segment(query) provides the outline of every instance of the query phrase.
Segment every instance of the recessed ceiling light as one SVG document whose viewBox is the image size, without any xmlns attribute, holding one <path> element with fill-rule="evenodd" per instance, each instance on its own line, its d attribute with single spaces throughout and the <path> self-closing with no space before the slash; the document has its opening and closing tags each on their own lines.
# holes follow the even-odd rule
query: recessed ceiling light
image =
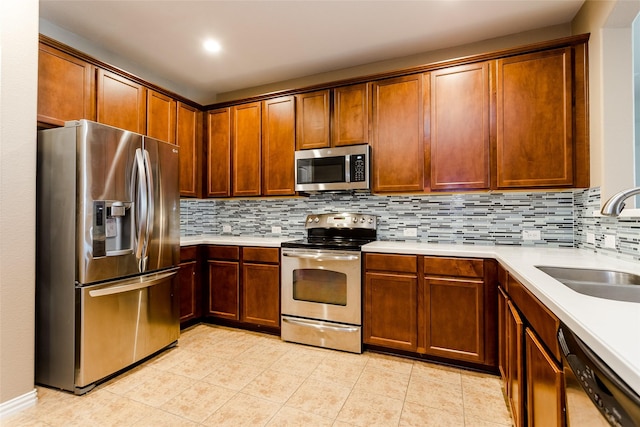
<svg viewBox="0 0 640 427">
<path fill-rule="evenodd" d="M 209 39 L 204 42 L 204 47 L 208 52 L 215 53 L 220 52 L 222 48 L 219 42 L 215 41 L 216 40 Z"/>
</svg>

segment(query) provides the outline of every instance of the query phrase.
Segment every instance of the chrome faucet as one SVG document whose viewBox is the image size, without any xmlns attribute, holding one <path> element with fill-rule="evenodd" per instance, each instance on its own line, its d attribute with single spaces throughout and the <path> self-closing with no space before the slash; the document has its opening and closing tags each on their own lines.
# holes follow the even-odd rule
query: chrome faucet
<svg viewBox="0 0 640 427">
<path fill-rule="evenodd" d="M 617 193 L 612 196 L 608 199 L 604 205 L 601 210 L 601 214 L 607 216 L 619 216 L 621 212 L 625 206 L 624 200 L 635 195 L 640 194 L 640 187 L 635 187 L 635 188 L 624 190 Z"/>
</svg>

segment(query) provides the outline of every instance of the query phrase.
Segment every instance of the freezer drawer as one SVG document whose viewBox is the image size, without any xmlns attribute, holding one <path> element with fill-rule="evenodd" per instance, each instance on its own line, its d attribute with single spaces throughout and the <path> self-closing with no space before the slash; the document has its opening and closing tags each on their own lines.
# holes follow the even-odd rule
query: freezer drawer
<svg viewBox="0 0 640 427">
<path fill-rule="evenodd" d="M 143 276 L 100 285 L 77 288 L 80 307 L 79 354 L 76 366 L 76 388 L 82 388 L 122 369 L 146 357 L 176 341 L 179 336 L 179 308 L 177 296 L 177 270 Z"/>
</svg>

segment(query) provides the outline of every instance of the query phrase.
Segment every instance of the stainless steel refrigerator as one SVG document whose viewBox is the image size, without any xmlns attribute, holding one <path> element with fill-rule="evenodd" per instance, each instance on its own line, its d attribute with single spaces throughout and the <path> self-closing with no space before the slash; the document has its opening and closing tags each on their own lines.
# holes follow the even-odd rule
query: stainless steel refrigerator
<svg viewBox="0 0 640 427">
<path fill-rule="evenodd" d="M 179 312 L 177 270 L 179 259 L 179 167 L 177 146 L 113 127 L 85 120 L 66 122 L 65 127 L 38 131 L 37 189 L 36 320 L 36 383 L 82 394 L 92 389 L 96 383 L 160 350 L 175 344 L 179 336 Z"/>
</svg>

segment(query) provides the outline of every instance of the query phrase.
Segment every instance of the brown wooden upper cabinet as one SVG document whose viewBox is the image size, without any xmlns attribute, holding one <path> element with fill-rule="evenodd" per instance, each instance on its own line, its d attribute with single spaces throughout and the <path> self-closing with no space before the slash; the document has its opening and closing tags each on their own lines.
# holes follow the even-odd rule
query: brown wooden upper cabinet
<svg viewBox="0 0 640 427">
<path fill-rule="evenodd" d="M 227 107 L 219 109 L 212 110 L 207 113 L 207 128 L 208 132 L 207 145 L 207 197 L 227 197 L 231 196 L 231 143 L 232 111 L 231 107 Z"/>
<path fill-rule="evenodd" d="M 481 63 L 451 67 L 437 70 L 425 75 L 430 81 L 430 97 L 425 97 L 425 110 L 428 117 L 428 148 L 426 152 L 426 167 L 430 190 L 479 189 L 489 189 L 490 183 L 490 115 L 489 62 Z"/>
<path fill-rule="evenodd" d="M 572 57 L 572 47 L 515 56 L 497 60 L 496 147 L 496 188 L 507 188 L 561 187 L 574 185 L 574 139 L 574 114 L 573 110 L 574 88 Z"/>
<path fill-rule="evenodd" d="M 262 102 L 253 102 L 232 107 L 233 112 L 232 117 L 233 128 L 231 133 L 232 137 L 232 196 L 261 196 L 261 154 L 262 132 L 261 126 Z"/>
<path fill-rule="evenodd" d="M 65 121 L 82 119 L 95 120 L 95 90 L 94 67 L 88 63 L 40 42 L 39 48 L 38 67 L 38 94 L 37 119 L 39 123 L 46 125 L 61 126 Z"/>
<path fill-rule="evenodd" d="M 295 119 L 295 96 L 287 96 L 208 111 L 208 141 L 207 196 L 212 197 L 278 195 L 295 195 L 294 183 Z"/>
<path fill-rule="evenodd" d="M 342 146 L 369 143 L 369 86 L 365 83 L 346 86 L 338 87 L 333 90 L 333 97 L 332 122 L 331 126 L 332 132 L 332 146 Z"/>
<path fill-rule="evenodd" d="M 407 76 L 372 82 L 372 114 L 373 136 L 371 143 L 372 149 L 372 158 L 373 192 L 423 191 L 424 186 L 424 136 L 425 118 L 423 112 L 423 100 L 428 94 L 423 92 L 423 74 L 416 74 Z"/>
<path fill-rule="evenodd" d="M 177 103 L 173 98 L 149 89 L 147 92 L 147 120 L 146 135 L 157 139 L 175 144 L 176 138 L 176 125 Z"/>
<path fill-rule="evenodd" d="M 294 184 L 294 157 L 296 133 L 295 128 L 295 96 L 285 96 L 264 101 L 262 111 L 262 194 L 267 196 L 274 195 L 291 195 L 295 193 Z"/>
<path fill-rule="evenodd" d="M 295 95 L 296 99 L 296 149 L 300 150 L 305 149 L 310 149 L 325 148 L 330 146 L 330 89 Z"/>
<path fill-rule="evenodd" d="M 297 113 L 296 126 L 297 142 L 296 146 L 297 150 L 324 148 L 369 143 L 369 91 L 367 83 L 362 83 L 296 95 L 297 105 Z"/>
<path fill-rule="evenodd" d="M 134 132 L 144 134 L 146 130 L 146 88 L 139 84 L 112 72 L 101 69 L 97 69 L 97 121 L 109 125 Z"/>
<path fill-rule="evenodd" d="M 177 132 L 176 143 L 179 147 L 180 173 L 180 192 L 181 196 L 190 197 L 200 197 L 202 192 L 201 188 L 202 174 L 200 163 L 202 156 L 202 113 L 197 109 L 181 102 L 178 102 L 177 109 Z"/>
</svg>

